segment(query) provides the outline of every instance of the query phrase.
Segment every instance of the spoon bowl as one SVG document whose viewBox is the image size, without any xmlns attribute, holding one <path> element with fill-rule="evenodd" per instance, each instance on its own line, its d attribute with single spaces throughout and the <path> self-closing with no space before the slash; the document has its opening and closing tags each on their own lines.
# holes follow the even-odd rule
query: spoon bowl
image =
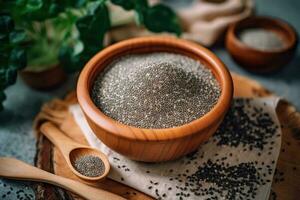
<svg viewBox="0 0 300 200">
<path fill-rule="evenodd" d="M 110 165 L 106 155 L 105 155 L 97 150 L 89 147 L 80 147 L 72 150 L 71 151 L 69 154 L 70 164 L 71 162 L 72 167 L 71 169 L 75 175 L 76 174 L 80 178 L 92 181 L 96 181 L 100 179 L 105 178 L 109 172 L 110 168 Z M 86 176 L 78 172 L 75 168 L 75 164 L 76 160 L 83 156 L 87 156 L 85 155 L 89 155 L 97 157 L 101 159 L 104 165 L 104 171 L 100 176 L 92 177 Z"/>
<path fill-rule="evenodd" d="M 66 161 L 69 167 L 74 174 L 80 178 L 87 181 L 98 181 L 105 178 L 108 174 L 110 169 L 110 164 L 108 160 L 107 156 L 97 149 L 77 143 L 68 137 L 56 127 L 53 123 L 49 122 L 45 122 L 47 123 L 42 124 L 40 128 L 41 132 L 59 149 Z M 101 175 L 97 176 L 87 176 L 78 172 L 74 166 L 75 166 L 75 161 L 79 158 L 83 156 L 89 156 L 87 155 L 94 156 L 95 156 L 101 159 L 104 165 L 104 171 Z"/>
</svg>

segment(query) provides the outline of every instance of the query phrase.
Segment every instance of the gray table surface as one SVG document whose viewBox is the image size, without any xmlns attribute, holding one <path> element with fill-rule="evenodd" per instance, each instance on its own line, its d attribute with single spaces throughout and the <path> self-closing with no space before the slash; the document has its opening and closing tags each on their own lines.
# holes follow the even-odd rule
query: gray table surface
<svg viewBox="0 0 300 200">
<path fill-rule="evenodd" d="M 6 90 L 8 99 L 5 103 L 6 110 L 0 113 L 0 156 L 9 156 L 18 158 L 27 162 L 33 164 L 35 153 L 35 142 L 31 127 L 34 116 L 38 113 L 40 108 L 43 103 L 55 97 L 62 97 L 66 92 L 74 87 L 74 78 L 70 78 L 61 88 L 47 93 L 35 91 L 25 86 L 21 80 L 17 80 L 17 84 Z M 287 99 L 295 105 L 300 111 L 300 48 L 298 48 L 297 54 L 294 60 L 280 72 L 266 76 L 252 74 L 243 70 L 231 59 L 229 55 L 223 47 L 214 47 L 212 49 L 224 62 L 231 70 L 250 77 L 259 81 L 267 88 L 279 95 Z M 295 27 L 298 33 L 300 33 L 300 0 L 260 0 L 256 2 L 257 13 L 260 15 L 269 15 L 281 18 L 287 21 Z M 18 181 L 12 181 L 5 179 L 0 179 L 0 199 L 34 199 L 34 193 L 31 187 L 31 183 Z"/>
</svg>

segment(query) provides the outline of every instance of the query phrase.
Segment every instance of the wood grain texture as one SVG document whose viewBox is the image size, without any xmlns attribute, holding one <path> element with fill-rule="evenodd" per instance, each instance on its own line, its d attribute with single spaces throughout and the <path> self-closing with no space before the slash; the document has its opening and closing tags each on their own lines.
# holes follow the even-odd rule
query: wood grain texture
<svg viewBox="0 0 300 200">
<path fill-rule="evenodd" d="M 102 142 L 115 151 L 128 157 L 134 160 L 149 162 L 155 162 L 172 160 L 196 150 L 199 145 L 207 140 L 216 130 L 222 121 L 226 113 L 230 106 L 233 95 L 233 85 L 231 76 L 227 69 L 220 59 L 215 56 L 211 51 L 195 43 L 184 40 L 171 37 L 165 37 L 161 36 L 157 37 L 144 37 L 131 39 L 119 42 L 104 49 L 94 56 L 85 66 L 80 75 L 77 86 L 77 91 L 78 101 L 84 113 L 91 128 L 95 134 Z M 221 88 L 221 94 L 216 104 L 210 111 L 200 118 L 186 124 L 172 128 L 158 129 L 147 129 L 139 128 L 122 124 L 107 116 L 99 110 L 93 102 L 90 96 L 90 90 L 96 76 L 107 67 L 108 63 L 123 55 L 143 53 L 150 53 L 153 52 L 169 52 L 176 53 L 188 56 L 198 60 L 211 70 L 219 83 Z"/>
<path fill-rule="evenodd" d="M 117 200 L 125 200 L 125 198 L 110 192 L 104 190 L 99 188 L 92 187 L 77 181 L 50 173 L 37 167 L 35 167 L 15 158 L 4 157 L 0 157 L 0 177 L 11 179 L 31 181 L 49 183 L 53 185 L 58 186 L 77 194 L 84 198 L 91 200 L 100 200 L 104 199 Z"/>
<path fill-rule="evenodd" d="M 255 16 L 242 20 L 231 25 L 228 29 L 226 36 L 226 47 L 229 52 L 233 58 L 235 60 L 247 70 L 259 73 L 266 73 L 271 72 L 277 70 L 281 67 L 285 66 L 293 57 L 296 51 L 297 43 L 297 35 L 294 29 L 290 25 L 283 21 L 275 18 L 267 17 L 259 17 Z M 262 28 L 270 30 L 280 35 L 284 39 L 286 46 L 279 50 L 266 51 L 262 51 L 252 48 L 241 42 L 238 35 L 241 30 L 248 28 L 254 28 Z"/>
<path fill-rule="evenodd" d="M 281 151 L 277 165 L 277 172 L 273 179 L 272 188 L 270 199 L 274 199 L 275 195 L 280 200 L 294 200 L 298 199 L 300 188 L 300 113 L 298 113 L 292 105 L 284 101 L 279 104 L 277 111 L 283 134 Z M 52 146 L 46 138 L 40 135 L 37 143 L 38 149 L 36 163 L 40 168 L 49 170 L 54 172 L 55 174 L 77 180 L 78 179 L 67 166 L 66 162 L 58 150 Z M 61 130 L 76 141 L 83 144 L 87 144 L 87 143 L 78 126 L 74 126 L 75 122 L 71 115 L 67 111 L 67 104 L 76 103 L 76 97 L 74 93 L 70 93 L 64 101 L 56 100 L 60 102 L 56 108 L 61 112 L 54 112 L 50 115 L 54 116 Z M 235 97 L 263 97 L 272 95 L 271 93 L 255 81 L 232 73 L 235 87 Z M 134 189 L 109 179 L 107 179 L 102 182 L 98 183 L 94 186 L 113 192 L 131 200 L 147 200 L 152 198 Z M 50 186 L 46 184 L 37 184 L 36 188 L 36 192 L 38 199 L 52 200 L 53 199 L 65 199 L 70 200 L 80 199 L 79 197 L 69 192 L 56 187 Z M 48 104 L 53 110 L 55 106 L 53 102 Z M 55 119 L 48 116 L 46 116 L 51 120 Z M 45 111 L 50 108 L 44 107 Z M 69 127 L 73 127 L 71 131 Z"/>
<path fill-rule="evenodd" d="M 71 138 L 67 136 L 57 127 L 51 122 L 44 122 L 40 127 L 40 131 L 56 146 L 62 154 L 72 172 L 80 178 L 87 181 L 100 181 L 100 180 L 105 178 L 108 174 L 110 169 L 110 164 L 106 155 L 99 150 L 83 144 L 74 142 Z M 102 161 L 104 165 L 104 172 L 98 176 L 92 177 L 86 176 L 80 173 L 74 168 L 76 160 L 83 156 L 95 156 L 102 160 Z"/>
<path fill-rule="evenodd" d="M 53 161 L 53 146 L 51 142 L 44 136 L 43 135 L 39 135 L 37 142 L 36 149 L 35 164 L 37 167 L 47 171 L 51 173 L 55 173 L 53 169 L 54 165 Z M 33 184 L 35 192 L 36 200 L 68 200 L 73 199 L 72 194 L 67 192 L 61 188 L 59 187 L 55 187 L 52 185 L 45 183 L 35 183 L 37 184 Z"/>
</svg>

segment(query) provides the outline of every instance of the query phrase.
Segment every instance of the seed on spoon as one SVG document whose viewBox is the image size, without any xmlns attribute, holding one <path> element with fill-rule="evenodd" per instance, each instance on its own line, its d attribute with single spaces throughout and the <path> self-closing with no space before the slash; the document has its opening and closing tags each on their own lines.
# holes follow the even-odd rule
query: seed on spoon
<svg viewBox="0 0 300 200">
<path fill-rule="evenodd" d="M 95 177 L 100 176 L 104 173 L 105 169 L 105 166 L 103 162 L 99 157 L 90 155 L 83 155 L 85 156 L 81 156 L 76 159 L 75 160 L 74 164 L 74 168 L 81 174 L 85 176 L 91 177 Z"/>
</svg>

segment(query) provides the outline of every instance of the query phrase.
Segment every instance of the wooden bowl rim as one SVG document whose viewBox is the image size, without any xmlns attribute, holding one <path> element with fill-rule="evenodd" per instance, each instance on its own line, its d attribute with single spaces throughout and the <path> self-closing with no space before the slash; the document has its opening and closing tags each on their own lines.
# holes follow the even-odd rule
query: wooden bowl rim
<svg viewBox="0 0 300 200">
<path fill-rule="evenodd" d="M 150 36 L 148 37 L 141 37 L 122 41 L 108 47 L 98 53 L 86 64 L 79 77 L 77 85 L 77 95 L 78 101 L 86 117 L 98 126 L 112 134 L 114 134 L 118 137 L 137 140 L 158 141 L 177 139 L 194 134 L 206 128 L 222 119 L 230 106 L 233 95 L 233 83 L 232 78 L 228 70 L 220 59 L 209 50 L 197 44 L 181 39 L 165 36 Z M 194 53 L 195 55 L 199 56 L 199 60 L 205 60 L 210 64 L 209 68 L 214 68 L 215 72 L 219 76 L 221 89 L 221 94 L 217 103 L 210 111 L 203 116 L 189 123 L 172 128 L 156 129 L 150 129 L 140 128 L 123 124 L 107 116 L 98 109 L 90 97 L 90 88 L 89 88 L 91 73 L 96 71 L 98 61 L 102 59 L 107 59 L 114 54 L 139 48 L 143 48 L 156 45 L 160 45 L 172 48 L 179 47 L 183 50 Z"/>
<path fill-rule="evenodd" d="M 267 16 L 252 16 L 239 21 L 234 23 L 230 25 L 227 33 L 229 38 L 231 38 L 232 42 L 236 46 L 242 50 L 240 51 L 249 51 L 257 53 L 262 55 L 266 55 L 279 54 L 284 53 L 292 49 L 297 43 L 298 38 L 295 30 L 290 24 L 283 20 L 278 18 Z M 262 50 L 251 47 L 246 44 L 239 39 L 238 35 L 236 35 L 237 29 L 244 25 L 246 23 L 252 22 L 257 22 L 259 21 L 268 21 L 270 26 L 277 27 L 281 29 L 283 29 L 291 35 L 291 40 L 288 41 L 286 46 L 283 47 L 283 48 L 271 50 Z"/>
</svg>

